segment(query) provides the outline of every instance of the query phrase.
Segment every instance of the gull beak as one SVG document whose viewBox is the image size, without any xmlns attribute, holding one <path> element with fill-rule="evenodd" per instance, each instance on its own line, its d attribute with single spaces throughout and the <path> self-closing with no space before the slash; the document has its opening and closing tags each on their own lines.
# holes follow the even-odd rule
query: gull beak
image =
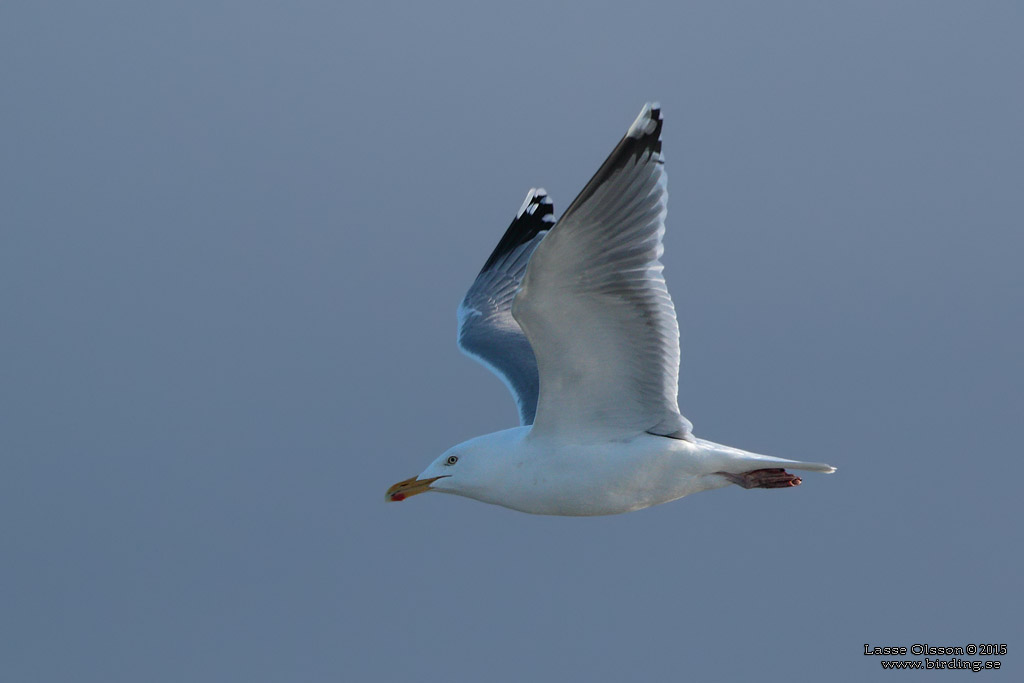
<svg viewBox="0 0 1024 683">
<path fill-rule="evenodd" d="M 430 490 L 430 484 L 440 479 L 451 475 L 444 475 L 420 480 L 415 477 L 396 483 L 387 490 L 386 495 L 386 501 L 401 501 L 411 496 Z"/>
</svg>

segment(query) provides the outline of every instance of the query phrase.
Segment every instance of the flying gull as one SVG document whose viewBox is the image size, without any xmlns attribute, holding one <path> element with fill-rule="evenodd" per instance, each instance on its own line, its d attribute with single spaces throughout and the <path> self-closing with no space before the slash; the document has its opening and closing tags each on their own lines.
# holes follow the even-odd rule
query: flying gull
<svg viewBox="0 0 1024 683">
<path fill-rule="evenodd" d="M 512 222 L 467 293 L 458 310 L 458 343 L 462 350 L 488 367 L 510 388 L 518 407 L 521 426 L 471 439 L 446 451 L 417 476 L 389 487 L 385 499 L 395 502 L 429 490 L 459 495 L 529 513 L 578 516 L 624 513 L 733 484 L 746 488 L 789 488 L 802 482 L 786 469 L 831 473 L 835 467 L 760 455 L 697 438 L 677 407 L 679 328 L 660 260 L 667 208 L 667 185 L 661 139 L 663 123 L 659 104 L 647 104 L 608 158 L 556 223 L 552 203 L 544 189 L 531 189 Z"/>
</svg>

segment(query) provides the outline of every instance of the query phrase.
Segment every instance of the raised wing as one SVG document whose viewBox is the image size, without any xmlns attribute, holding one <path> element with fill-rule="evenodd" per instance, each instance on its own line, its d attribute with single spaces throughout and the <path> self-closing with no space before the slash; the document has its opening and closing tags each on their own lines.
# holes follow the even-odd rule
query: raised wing
<svg viewBox="0 0 1024 683">
<path fill-rule="evenodd" d="M 679 334 L 674 307 L 662 275 L 664 221 L 667 211 L 667 184 L 661 151 L 662 119 L 658 105 L 648 103 L 606 161 L 535 250 L 512 309 L 531 344 L 539 367 L 540 393 L 532 434 L 560 433 L 633 434 L 645 431 L 689 440 L 692 425 L 677 410 Z"/>
<path fill-rule="evenodd" d="M 471 286 L 458 309 L 458 343 L 463 352 L 477 360 L 494 372 L 508 386 L 516 401 L 522 426 L 532 424 L 536 412 L 538 392 L 538 375 L 537 364 L 529 342 L 511 312 L 512 301 L 518 291 L 532 253 L 554 222 L 553 205 L 544 189 L 533 188 L 528 193 L 517 214 Z"/>
</svg>

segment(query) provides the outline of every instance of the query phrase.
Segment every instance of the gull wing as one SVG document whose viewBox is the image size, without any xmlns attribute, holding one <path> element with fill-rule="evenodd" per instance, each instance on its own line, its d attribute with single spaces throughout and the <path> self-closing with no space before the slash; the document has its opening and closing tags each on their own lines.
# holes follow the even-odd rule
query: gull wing
<svg viewBox="0 0 1024 683">
<path fill-rule="evenodd" d="M 532 424 L 536 411 L 538 392 L 538 369 L 531 346 L 511 311 L 512 302 L 520 286 L 532 253 L 554 223 L 553 205 L 544 188 L 532 188 L 509 227 L 488 259 L 458 308 L 458 344 L 462 351 L 490 369 L 507 385 L 516 401 L 522 426 Z"/>
<path fill-rule="evenodd" d="M 662 272 L 664 221 L 667 211 L 667 183 L 661 151 L 662 118 L 659 105 L 648 103 L 602 166 L 534 251 L 511 311 L 530 341 L 539 369 L 539 403 L 531 434 L 577 434 L 624 435 L 645 432 L 691 440 L 692 425 L 679 412 L 677 402 L 679 357 L 679 331 L 674 308 Z"/>
</svg>

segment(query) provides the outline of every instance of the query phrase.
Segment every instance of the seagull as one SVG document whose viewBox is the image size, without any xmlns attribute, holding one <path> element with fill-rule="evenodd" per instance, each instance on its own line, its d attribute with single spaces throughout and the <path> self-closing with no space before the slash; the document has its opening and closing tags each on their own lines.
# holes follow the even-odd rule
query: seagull
<svg viewBox="0 0 1024 683">
<path fill-rule="evenodd" d="M 834 466 L 761 455 L 694 437 L 691 423 L 678 410 L 679 327 L 660 261 L 667 208 L 667 185 L 661 136 L 663 124 L 660 105 L 649 102 L 596 173 L 556 223 L 552 201 L 543 189 L 533 188 L 458 307 L 458 342 L 460 349 L 492 370 L 510 388 L 518 408 L 520 426 L 471 439 L 444 452 L 417 476 L 392 485 L 386 492 L 387 501 L 399 501 L 427 491 L 450 493 L 532 514 L 582 516 L 624 513 L 671 501 L 694 493 L 735 485 L 745 488 L 791 488 L 802 482 L 787 470 L 833 473 Z"/>
</svg>

